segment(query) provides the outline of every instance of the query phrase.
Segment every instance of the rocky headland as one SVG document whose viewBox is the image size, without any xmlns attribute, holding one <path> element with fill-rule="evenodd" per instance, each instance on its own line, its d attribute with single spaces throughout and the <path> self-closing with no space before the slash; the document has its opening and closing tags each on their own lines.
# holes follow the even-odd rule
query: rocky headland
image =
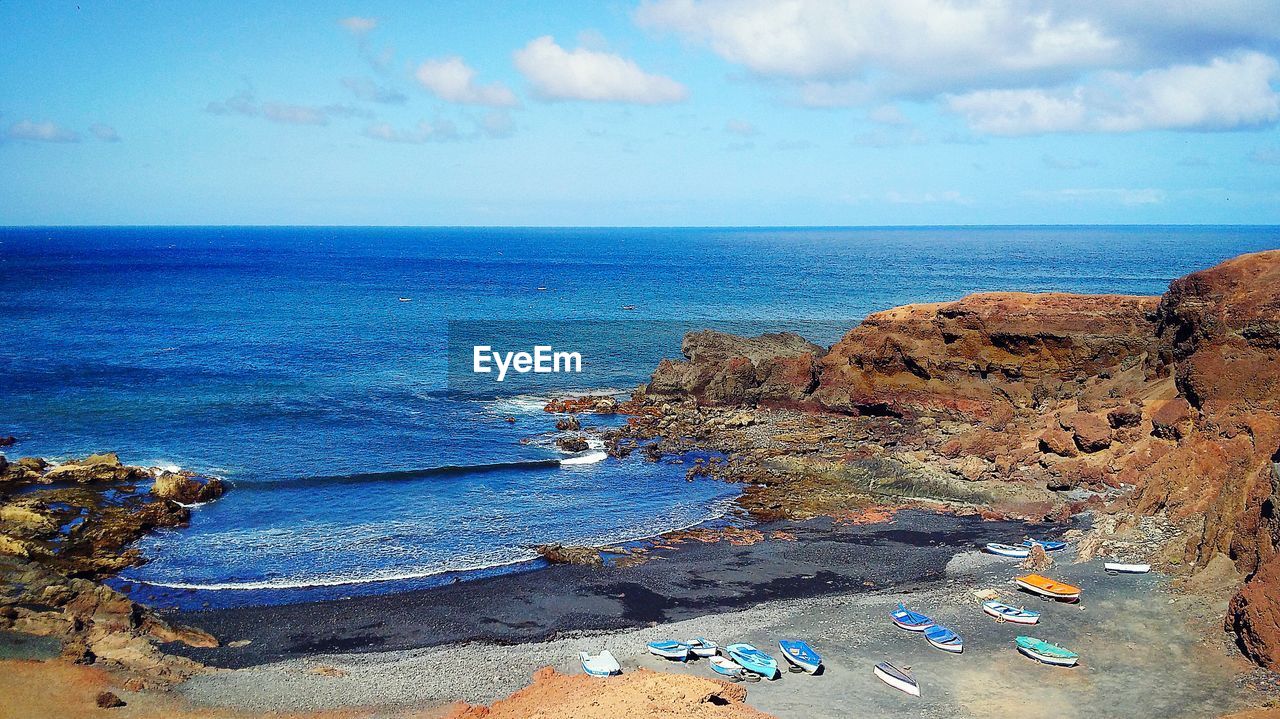
<svg viewBox="0 0 1280 719">
<path fill-rule="evenodd" d="M 188 504 L 216 499 L 227 489 L 219 479 L 124 465 L 115 454 L 98 454 L 57 464 L 30 457 L 11 462 L 0 455 L 0 629 L 59 640 L 63 659 L 78 664 L 96 664 L 124 672 L 131 687 L 164 687 L 184 679 L 200 669 L 200 664 L 159 651 L 155 645 L 178 641 L 193 646 L 217 646 L 217 639 L 199 629 L 173 624 L 101 582 L 124 569 L 146 561 L 132 543 L 155 528 L 184 526 L 190 519 Z"/>
<path fill-rule="evenodd" d="M 685 336 L 681 360 L 664 360 L 628 404 L 632 415 L 626 427 L 608 436 L 609 451 L 619 455 L 638 451 L 655 460 L 676 461 L 697 449 L 689 473 L 744 483 L 741 505 L 756 518 L 769 519 L 849 514 L 876 502 L 926 502 L 991 517 L 1062 520 L 1093 509 L 1098 529 L 1086 539 L 1091 551 L 1137 553 L 1176 574 L 1193 575 L 1210 566 L 1229 566 L 1239 586 L 1223 621 L 1244 653 L 1265 666 L 1280 669 L 1280 528 L 1276 507 L 1280 495 L 1280 250 L 1244 255 L 1174 281 L 1162 297 L 985 292 L 947 303 L 909 305 L 873 314 L 828 349 L 785 332 L 748 339 L 706 330 Z M 1176 530 L 1159 542 L 1113 541 L 1132 534 L 1147 516 Z"/>
</svg>

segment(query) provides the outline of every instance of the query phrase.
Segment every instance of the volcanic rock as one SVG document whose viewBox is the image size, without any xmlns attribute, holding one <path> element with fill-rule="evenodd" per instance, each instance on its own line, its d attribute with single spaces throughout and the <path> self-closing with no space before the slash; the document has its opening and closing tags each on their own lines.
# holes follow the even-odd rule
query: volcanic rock
<svg viewBox="0 0 1280 719">
<path fill-rule="evenodd" d="M 712 330 L 687 333 L 682 343 L 683 361 L 662 360 L 645 391 L 652 396 L 691 396 L 706 404 L 734 404 L 768 402 L 782 403 L 805 401 L 817 385 L 818 369 L 817 361 L 826 352 L 821 347 L 793 333 L 766 334 L 753 338 L 740 337 Z"/>
<path fill-rule="evenodd" d="M 151 489 L 154 495 L 186 504 L 193 504 L 211 501 L 222 496 L 226 490 L 225 483 L 219 478 L 200 478 L 193 474 L 180 472 L 163 472 L 155 481 Z"/>
<path fill-rule="evenodd" d="M 557 543 L 536 546 L 535 550 L 551 564 L 572 564 L 592 566 L 603 566 L 603 560 L 598 550 L 593 547 L 565 546 Z"/>
<path fill-rule="evenodd" d="M 126 703 L 122 699 L 112 692 L 108 691 L 103 691 L 96 696 L 96 705 L 100 708 L 106 709 L 115 708 L 126 706 Z"/>
<path fill-rule="evenodd" d="M 557 438 L 556 445 L 565 452 L 581 452 L 589 449 L 589 444 L 585 438 L 578 436 L 569 436 Z"/>
</svg>

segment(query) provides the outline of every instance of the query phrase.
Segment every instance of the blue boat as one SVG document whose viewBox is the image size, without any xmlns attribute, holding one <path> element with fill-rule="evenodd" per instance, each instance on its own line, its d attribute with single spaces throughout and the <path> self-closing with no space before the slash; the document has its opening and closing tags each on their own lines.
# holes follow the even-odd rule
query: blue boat
<svg viewBox="0 0 1280 719">
<path fill-rule="evenodd" d="M 1067 545 L 1065 541 L 1028 539 L 1022 542 L 1022 546 L 1030 548 L 1037 544 L 1041 545 L 1047 553 L 1064 549 Z"/>
<path fill-rule="evenodd" d="M 732 660 L 719 656 L 713 656 L 709 658 L 709 665 L 714 672 L 733 681 L 742 681 L 745 677 L 746 670 Z"/>
<path fill-rule="evenodd" d="M 775 679 L 779 674 L 778 663 L 773 657 L 749 644 L 743 643 L 728 645 L 725 650 L 731 659 L 748 671 L 768 679 Z"/>
<path fill-rule="evenodd" d="M 797 670 L 810 674 L 816 674 L 821 668 L 821 656 L 802 640 L 780 640 L 779 645 L 785 660 Z"/>
<path fill-rule="evenodd" d="M 934 625 L 933 620 L 925 615 L 906 609 L 904 604 L 900 603 L 898 609 L 890 614 L 891 618 L 895 625 L 903 629 L 920 632 Z"/>
<path fill-rule="evenodd" d="M 650 653 L 663 658 L 681 661 L 687 661 L 691 648 L 687 643 L 672 640 L 649 643 L 647 646 Z"/>
<path fill-rule="evenodd" d="M 961 653 L 963 650 L 963 641 L 961 637 L 947 627 L 940 625 L 936 625 L 925 630 L 924 635 L 927 642 L 932 646 L 941 650 L 953 653 Z"/>
</svg>

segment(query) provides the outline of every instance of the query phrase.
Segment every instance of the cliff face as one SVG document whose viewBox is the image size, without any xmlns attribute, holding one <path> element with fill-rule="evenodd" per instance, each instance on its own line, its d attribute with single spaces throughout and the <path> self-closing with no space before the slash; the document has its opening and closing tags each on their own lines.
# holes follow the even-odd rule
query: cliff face
<svg viewBox="0 0 1280 719">
<path fill-rule="evenodd" d="M 1280 431 L 1280 250 L 1242 256 L 1175 281 L 1163 297 L 1002 293 L 976 294 L 951 303 L 911 305 L 873 314 L 826 352 L 792 335 L 784 342 L 715 338 L 716 353 L 699 351 L 707 339 L 690 336 L 685 345 L 686 362 L 663 362 L 648 389 L 669 398 L 684 394 L 706 404 L 755 404 L 772 400 L 857 417 L 891 417 L 908 428 L 912 454 L 965 480 L 1022 483 L 1052 490 L 1130 488 L 1112 510 L 1143 514 L 1166 513 L 1190 528 L 1182 562 L 1196 570 L 1220 552 L 1229 555 L 1247 581 L 1232 602 L 1227 622 L 1250 657 L 1280 669 Z"/>
<path fill-rule="evenodd" d="M 1142 363 L 1156 351 L 1154 313 L 1159 299 L 1144 297 L 1009 293 L 976 294 L 951 303 L 910 305 L 874 314 L 838 342 L 822 360 L 821 381 L 815 396 L 824 407 L 854 412 L 905 415 L 948 411 L 967 416 L 988 416 L 1001 403 L 1020 408 L 1041 406 L 1052 400 L 1078 396 L 1083 379 L 1130 374 L 1145 379 Z"/>
</svg>

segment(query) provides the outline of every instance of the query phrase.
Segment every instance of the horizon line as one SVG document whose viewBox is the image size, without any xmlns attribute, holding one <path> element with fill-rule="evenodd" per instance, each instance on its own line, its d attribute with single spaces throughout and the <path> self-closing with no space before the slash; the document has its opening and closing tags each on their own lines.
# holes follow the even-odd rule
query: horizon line
<svg viewBox="0 0 1280 719">
<path fill-rule="evenodd" d="M 1180 228 L 1192 227 L 1255 228 L 1280 228 L 1280 223 L 1003 223 L 913 224 L 823 225 L 628 225 L 521 225 L 443 224 L 436 225 L 376 224 L 201 224 L 197 223 L 171 224 L 110 224 L 87 223 L 83 224 L 38 224 L 0 225 L 0 230 L 66 229 L 153 229 L 168 228 L 191 229 L 214 228 L 259 229 L 287 229 L 291 228 L 324 229 L 573 229 L 581 230 L 612 229 L 678 230 L 683 229 L 751 229 L 774 230 L 810 229 L 925 229 L 950 228 L 1064 228 L 1157 227 Z"/>
</svg>

